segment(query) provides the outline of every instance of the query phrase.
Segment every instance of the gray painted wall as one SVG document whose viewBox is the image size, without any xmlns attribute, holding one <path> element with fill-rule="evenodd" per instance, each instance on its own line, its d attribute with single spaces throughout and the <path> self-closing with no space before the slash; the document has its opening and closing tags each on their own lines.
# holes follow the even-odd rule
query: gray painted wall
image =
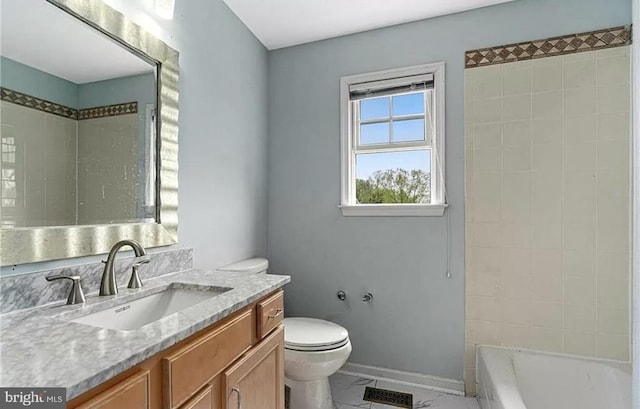
<svg viewBox="0 0 640 409">
<path fill-rule="evenodd" d="M 180 75 L 179 232 L 180 244 L 194 248 L 194 266 L 212 269 L 236 260 L 266 253 L 267 205 L 267 50 L 226 6 L 221 0 L 176 1 L 175 37 L 180 51 Z"/>
<path fill-rule="evenodd" d="M 632 357 L 633 377 L 632 404 L 634 409 L 640 409 L 640 262 L 640 241 L 637 234 L 640 233 L 640 221 L 638 217 L 640 213 L 640 202 L 639 198 L 640 182 L 640 168 L 637 164 L 640 157 L 640 33 L 637 29 L 640 25 L 640 0 L 633 0 L 633 23 L 636 28 L 633 33 L 632 59 L 633 101 L 633 129 L 632 138 L 634 169 L 633 188 L 634 194 L 632 199 L 634 220 L 633 225 L 633 248 L 632 281 L 633 285 L 632 294 Z"/>
<path fill-rule="evenodd" d="M 9 89 L 20 92 L 52 102 L 64 105 L 73 108 L 78 108 L 78 85 L 74 83 L 5 57 L 0 57 L 0 85 Z"/>
<path fill-rule="evenodd" d="M 631 0 L 519 0 L 511 3 L 274 51 L 269 54 L 269 254 L 273 272 L 292 275 L 292 282 L 285 293 L 288 316 L 303 315 L 333 320 L 348 328 L 353 345 L 351 362 L 462 380 L 464 329 L 463 84 L 464 54 L 465 50 L 629 24 L 631 20 Z M 450 206 L 445 217 L 411 218 L 344 218 L 339 211 L 339 77 L 347 75 L 425 63 L 446 61 L 446 144 L 447 188 Z M 451 278 L 447 278 L 447 225 L 450 229 Z M 375 295 L 372 305 L 360 302 L 361 295 L 366 289 Z M 349 303 L 339 302 L 334 295 L 340 289 L 348 291 Z"/>
<path fill-rule="evenodd" d="M 168 32 L 158 34 L 180 52 L 179 221 L 179 245 L 194 248 L 194 262 L 196 267 L 213 269 L 236 260 L 266 253 L 267 201 L 267 51 L 221 0 L 192 0 L 176 2 L 175 17 Z M 105 257 L 103 255 L 1 268 L 0 274 L 19 274 L 95 261 Z M 133 18 L 140 14 L 123 1 L 122 10 Z"/>
<path fill-rule="evenodd" d="M 144 109 L 144 105 L 149 104 L 154 104 L 156 99 L 156 82 L 154 72 L 136 75 L 82 84 L 78 85 L 78 108 L 81 109 L 122 103 L 136 101 L 139 103 L 139 109 Z"/>
</svg>

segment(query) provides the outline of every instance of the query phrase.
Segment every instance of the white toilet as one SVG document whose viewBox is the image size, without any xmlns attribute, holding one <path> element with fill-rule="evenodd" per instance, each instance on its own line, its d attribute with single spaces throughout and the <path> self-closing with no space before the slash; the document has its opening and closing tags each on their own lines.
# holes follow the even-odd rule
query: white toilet
<svg viewBox="0 0 640 409">
<path fill-rule="evenodd" d="M 285 370 L 286 384 L 291 388 L 290 397 L 290 409 L 332 409 L 333 405 L 328 377 L 340 369 L 350 355 L 352 348 L 346 329 L 334 323 L 314 318 L 285 318 Z"/>
<path fill-rule="evenodd" d="M 333 405 L 328 378 L 343 366 L 350 355 L 352 348 L 346 329 L 332 322 L 311 318 L 284 318 L 285 336 L 285 373 L 286 383 L 290 388 L 290 409 L 333 409 Z M 255 258 L 231 264 L 218 269 L 221 272 L 238 272 L 250 274 L 266 273 L 268 266 L 268 260 L 263 258 Z"/>
</svg>

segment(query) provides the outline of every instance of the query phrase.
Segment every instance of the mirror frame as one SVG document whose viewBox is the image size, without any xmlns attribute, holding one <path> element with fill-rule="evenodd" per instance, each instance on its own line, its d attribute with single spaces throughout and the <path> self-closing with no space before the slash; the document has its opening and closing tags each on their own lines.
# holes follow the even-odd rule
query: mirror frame
<svg viewBox="0 0 640 409">
<path fill-rule="evenodd" d="M 44 227 L 0 229 L 0 264 L 4 266 L 107 253 L 114 243 L 125 238 L 137 240 L 146 248 L 177 244 L 178 216 L 178 103 L 179 53 L 100 0 L 46 0 L 50 3 L 98 30 L 157 67 L 157 95 L 158 127 L 156 161 L 157 172 L 156 191 L 156 223 L 139 223 Z"/>
</svg>

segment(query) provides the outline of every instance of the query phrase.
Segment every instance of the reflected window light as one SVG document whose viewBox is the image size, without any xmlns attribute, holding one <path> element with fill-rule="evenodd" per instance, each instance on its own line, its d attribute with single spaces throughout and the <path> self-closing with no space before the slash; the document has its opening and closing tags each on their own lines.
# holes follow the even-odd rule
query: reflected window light
<svg viewBox="0 0 640 409">
<path fill-rule="evenodd" d="M 155 0 L 155 11 L 158 16 L 164 19 L 168 20 L 173 19 L 175 3 L 175 0 Z"/>
<path fill-rule="evenodd" d="M 16 205 L 17 191 L 15 168 L 15 155 L 16 151 L 15 140 L 13 137 L 1 137 L 1 152 L 0 193 L 0 205 L 4 212 L 0 225 L 1 228 L 13 228 L 17 226 L 12 212 L 6 213 L 11 209 L 15 209 Z"/>
<path fill-rule="evenodd" d="M 164 19 L 164 17 L 159 16 L 157 3 L 161 1 L 151 0 L 146 0 L 142 2 L 135 2 L 123 0 L 101 0 L 106 4 L 130 18 L 133 21 L 147 31 L 159 38 L 163 38 L 165 34 L 158 17 Z M 168 20 L 173 20 L 173 5 L 171 8 L 171 14 Z M 171 3 L 175 3 L 175 0 L 172 0 Z"/>
<path fill-rule="evenodd" d="M 15 143 L 13 136 L 8 138 L 2 138 L 1 148 L 2 156 L 2 161 L 9 163 L 15 163 L 15 154 L 16 150 Z"/>
</svg>

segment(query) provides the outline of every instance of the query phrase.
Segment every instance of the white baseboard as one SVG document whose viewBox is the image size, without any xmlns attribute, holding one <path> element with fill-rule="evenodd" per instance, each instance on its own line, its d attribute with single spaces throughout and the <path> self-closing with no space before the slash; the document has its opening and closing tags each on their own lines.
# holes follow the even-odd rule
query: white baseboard
<svg viewBox="0 0 640 409">
<path fill-rule="evenodd" d="M 444 392 L 460 396 L 464 396 L 464 385 L 463 381 L 444 378 L 416 373 L 395 370 L 364 365 L 347 362 L 338 372 L 348 375 L 356 376 L 385 381 L 392 382 L 414 387 Z"/>
</svg>

